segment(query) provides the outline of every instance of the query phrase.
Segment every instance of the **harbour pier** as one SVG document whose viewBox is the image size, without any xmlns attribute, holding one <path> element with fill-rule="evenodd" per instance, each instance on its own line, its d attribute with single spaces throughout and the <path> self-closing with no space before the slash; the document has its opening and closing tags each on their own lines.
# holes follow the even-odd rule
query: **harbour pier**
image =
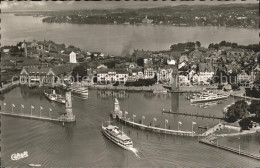
<svg viewBox="0 0 260 168">
<path fill-rule="evenodd" d="M 142 124 L 141 124 L 134 122 L 134 117 L 136 117 L 133 113 L 133 121 L 130 121 L 130 119 L 127 119 L 126 116 L 128 113 L 129 112 L 125 112 L 124 118 L 122 115 L 122 111 L 120 110 L 120 106 L 118 101 L 115 97 L 114 108 L 114 110 L 110 112 L 113 118 L 118 118 L 120 122 L 121 122 L 128 125 L 133 126 L 133 127 L 145 130 L 150 131 L 161 133 L 174 135 L 187 136 L 202 136 L 198 134 L 196 134 L 193 130 L 193 125 L 197 123 L 193 122 L 192 123 L 192 131 L 186 131 L 176 130 L 166 129 L 166 125 L 168 122 L 168 120 L 165 120 L 165 128 L 156 127 L 154 126 L 144 125 L 142 121 Z M 143 115 L 142 119 L 146 118 Z M 154 121 L 158 120 L 154 118 Z"/>
<path fill-rule="evenodd" d="M 44 108 L 40 106 L 40 114 L 39 116 L 33 115 L 33 112 L 34 106 L 31 105 L 31 110 L 30 114 L 27 114 L 23 113 L 24 105 L 21 104 L 21 112 L 19 113 L 15 113 L 13 109 L 16 107 L 13 103 L 12 106 L 12 111 L 10 112 L 6 112 L 6 107 L 5 109 L 6 103 L 3 103 L 4 108 L 3 112 L 1 107 L 0 115 L 4 115 L 14 117 L 28 118 L 32 119 L 45 120 L 51 121 L 68 122 L 74 122 L 75 120 L 75 116 L 73 113 L 72 108 L 71 93 L 70 91 L 66 91 L 65 96 L 66 103 L 65 104 L 65 113 L 59 117 L 58 118 L 54 118 L 50 117 L 50 113 L 52 110 L 50 107 L 49 112 L 49 116 L 42 116 L 41 114 L 41 110 Z"/>
<path fill-rule="evenodd" d="M 45 116 L 38 116 L 25 114 L 17 113 L 11 113 L 0 111 L 1 116 L 2 115 L 14 117 L 18 117 L 32 119 L 44 120 L 51 121 L 63 121 L 58 118 L 53 118 Z"/>
<path fill-rule="evenodd" d="M 145 130 L 150 131 L 161 133 L 174 135 L 187 136 L 197 136 L 199 135 L 194 133 L 196 132 L 192 131 L 188 131 L 174 130 L 163 128 L 156 127 L 152 126 L 149 126 L 142 124 L 137 123 L 126 119 L 127 118 L 117 116 L 117 117 L 121 122 L 131 126 Z"/>
<path fill-rule="evenodd" d="M 204 139 L 200 139 L 199 142 L 210 146 L 217 147 L 217 148 L 225 150 L 231 152 L 235 153 L 242 156 L 248 157 L 253 159 L 260 160 L 260 156 L 258 156 L 244 152 L 239 149 L 241 148 L 237 149 L 236 149 L 229 147 L 221 145 L 217 144 L 219 143 L 214 143 L 213 141 L 207 140 L 205 137 Z"/>
<path fill-rule="evenodd" d="M 162 108 L 162 113 L 166 113 L 170 114 L 181 115 L 195 117 L 207 118 L 214 119 L 219 119 L 224 120 L 224 117 L 217 117 L 213 115 L 208 114 L 210 115 L 198 114 L 197 112 L 196 114 L 188 113 L 174 112 L 170 111 L 172 110 L 167 111 L 163 109 Z"/>
</svg>

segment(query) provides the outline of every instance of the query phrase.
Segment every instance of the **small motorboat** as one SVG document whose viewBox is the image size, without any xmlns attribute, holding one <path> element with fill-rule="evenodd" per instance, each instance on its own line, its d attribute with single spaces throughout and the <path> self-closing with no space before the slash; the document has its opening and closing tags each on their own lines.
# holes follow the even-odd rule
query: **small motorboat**
<svg viewBox="0 0 260 168">
<path fill-rule="evenodd" d="M 41 165 L 39 164 L 29 164 L 29 166 L 34 167 L 41 167 Z"/>
</svg>

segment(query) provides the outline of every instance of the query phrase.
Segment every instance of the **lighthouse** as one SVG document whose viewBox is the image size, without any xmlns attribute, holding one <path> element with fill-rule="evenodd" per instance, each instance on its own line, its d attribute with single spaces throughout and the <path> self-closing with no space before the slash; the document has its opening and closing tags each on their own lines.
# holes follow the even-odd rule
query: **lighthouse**
<svg viewBox="0 0 260 168">
<path fill-rule="evenodd" d="M 114 108 L 114 109 L 111 113 L 112 117 L 115 118 L 116 118 L 117 115 L 119 118 L 122 117 L 122 111 L 120 111 L 120 106 L 118 101 L 115 97 Z"/>
<path fill-rule="evenodd" d="M 75 120 L 75 115 L 73 114 L 72 107 L 71 92 L 72 91 L 66 90 L 65 97 L 65 102 L 66 100 L 65 107 L 65 112 L 67 112 L 63 115 L 59 117 L 60 121 L 67 122 L 74 122 Z"/>
</svg>

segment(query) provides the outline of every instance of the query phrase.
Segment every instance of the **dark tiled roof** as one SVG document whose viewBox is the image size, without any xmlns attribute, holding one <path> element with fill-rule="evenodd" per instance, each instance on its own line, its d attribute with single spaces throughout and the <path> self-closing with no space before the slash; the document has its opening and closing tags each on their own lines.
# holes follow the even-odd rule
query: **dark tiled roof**
<svg viewBox="0 0 260 168">
<path fill-rule="evenodd" d="M 41 65 L 40 61 L 35 59 L 29 59 L 21 63 L 21 66 L 25 66 L 36 65 Z"/>
<path fill-rule="evenodd" d="M 67 73 L 73 70 L 73 68 L 77 66 L 76 64 L 64 64 L 66 65 L 57 66 L 53 68 L 52 67 L 52 71 L 56 74 L 54 75 L 58 75 L 62 74 Z"/>
</svg>

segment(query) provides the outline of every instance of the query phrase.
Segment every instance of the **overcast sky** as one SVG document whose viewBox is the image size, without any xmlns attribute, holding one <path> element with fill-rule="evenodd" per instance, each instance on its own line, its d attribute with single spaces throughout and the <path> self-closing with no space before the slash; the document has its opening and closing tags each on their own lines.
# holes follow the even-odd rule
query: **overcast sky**
<svg viewBox="0 0 260 168">
<path fill-rule="evenodd" d="M 181 0 L 173 1 L 169 1 L 171 0 L 165 1 L 160 0 L 156 1 L 102 1 L 98 2 L 90 1 L 78 1 L 80 2 L 74 1 L 64 1 L 66 2 L 59 1 L 55 2 L 51 1 L 45 2 L 47 1 L 40 1 L 36 2 L 28 1 L 8 1 L 1 2 L 0 7 L 2 11 L 3 12 L 26 11 L 50 10 L 57 10 L 80 9 L 104 9 L 127 8 L 148 8 L 165 6 L 188 5 L 203 5 L 203 4 L 207 5 L 228 4 L 233 3 L 231 4 L 240 3 L 253 3 L 258 4 L 257 0 L 250 0 L 242 1 L 238 0 L 234 1 L 233 0 L 220 2 L 221 1 L 213 0 L 214 1 L 207 0 L 204 2 L 196 0 L 187 2 L 188 1 L 179 1 Z"/>
</svg>

